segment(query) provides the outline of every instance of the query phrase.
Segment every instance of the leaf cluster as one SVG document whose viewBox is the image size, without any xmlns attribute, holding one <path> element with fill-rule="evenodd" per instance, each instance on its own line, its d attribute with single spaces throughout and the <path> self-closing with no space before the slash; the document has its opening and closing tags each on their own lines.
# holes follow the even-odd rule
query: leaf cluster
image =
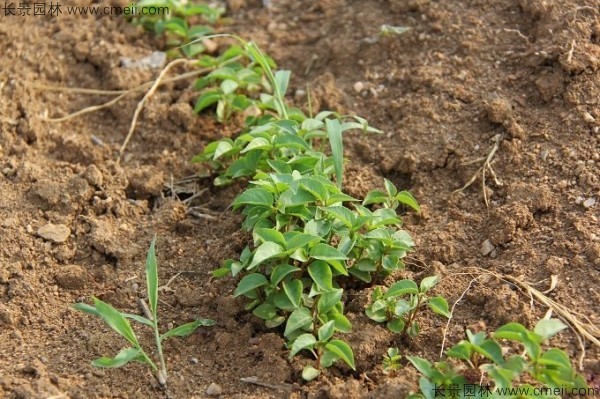
<svg viewBox="0 0 600 399">
<path fill-rule="evenodd" d="M 206 46 L 201 42 L 189 43 L 211 34 L 215 31 L 212 26 L 222 21 L 222 17 L 225 12 L 224 6 L 211 5 L 181 0 L 140 0 L 135 7 L 167 7 L 170 12 L 153 15 L 137 15 L 130 19 L 135 24 L 140 25 L 157 35 L 165 35 L 166 43 L 174 55 L 192 58 L 206 51 Z"/>
<path fill-rule="evenodd" d="M 497 389 L 519 387 L 521 392 L 530 392 L 531 396 L 524 394 L 518 398 L 540 398 L 534 395 L 532 380 L 538 386 L 550 388 L 587 388 L 585 379 L 574 370 L 567 354 L 562 350 L 555 348 L 544 350 L 541 345 L 568 326 L 556 319 L 543 319 L 538 322 L 532 332 L 519 323 L 510 323 L 502 326 L 489 336 L 485 332 L 473 333 L 467 329 L 467 338 L 446 351 L 447 360 L 433 364 L 422 358 L 408 356 L 407 358 L 422 375 L 419 381 L 420 393 L 410 396 L 415 399 L 422 398 L 433 399 L 437 390 L 460 386 L 458 397 L 464 397 L 465 385 L 475 388 L 473 397 L 481 397 L 500 398 Z M 469 370 L 473 371 L 484 380 L 491 381 L 490 386 L 484 387 L 479 385 L 480 381 L 473 382 L 464 377 L 469 374 Z M 523 350 L 518 352 L 513 351 L 515 345 Z M 543 397 L 558 398 L 558 396 L 548 395 Z M 503 346 L 506 342 L 510 346 Z"/>
<path fill-rule="evenodd" d="M 430 297 L 426 294 L 439 282 L 439 276 L 431 276 L 423 279 L 418 287 L 414 280 L 407 279 L 401 280 L 395 283 L 384 292 L 381 287 L 377 287 L 372 294 L 372 302 L 366 309 L 366 313 L 368 317 L 377 322 L 386 322 L 387 327 L 393 332 L 398 333 L 406 333 L 411 337 L 417 336 L 420 330 L 416 315 L 421 308 L 426 305 L 435 313 L 447 317 L 451 317 L 446 299 L 441 296 Z"/>
</svg>

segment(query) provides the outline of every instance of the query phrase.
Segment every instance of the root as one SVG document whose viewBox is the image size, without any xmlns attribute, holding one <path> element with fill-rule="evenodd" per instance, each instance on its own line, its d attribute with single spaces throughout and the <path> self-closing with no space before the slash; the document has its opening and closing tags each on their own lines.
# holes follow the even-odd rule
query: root
<svg viewBox="0 0 600 399">
<path fill-rule="evenodd" d="M 472 185 L 476 181 L 479 176 L 481 176 L 484 201 L 487 207 L 489 207 L 489 201 L 487 197 L 486 186 L 486 176 L 488 171 L 497 185 L 501 186 L 502 182 L 498 178 L 491 165 L 494 157 L 499 148 L 500 143 L 503 137 L 499 134 L 493 137 L 494 144 L 486 157 L 465 163 L 467 165 L 483 161 L 482 166 L 476 171 L 468 182 L 462 187 L 452 192 L 452 195 L 463 191 Z"/>
<path fill-rule="evenodd" d="M 117 164 L 119 163 L 122 156 L 135 130 L 136 125 L 140 114 L 144 106 L 147 101 L 152 95 L 156 91 L 167 72 L 175 66 L 180 64 L 189 63 L 190 61 L 186 59 L 177 59 L 168 64 L 160 73 L 156 80 L 154 82 L 151 87 L 140 101 L 137 106 L 127 135 L 119 151 L 119 154 L 117 158 Z"/>
<path fill-rule="evenodd" d="M 62 122 L 90 112 L 94 112 L 112 106 L 128 95 L 152 87 L 156 82 L 156 80 L 142 84 L 131 89 L 123 90 L 103 90 L 80 88 L 70 88 L 31 84 L 31 88 L 48 91 L 65 92 L 80 94 L 111 95 L 119 95 L 113 99 L 98 105 L 88 107 L 62 117 L 56 118 L 46 118 L 42 121 L 55 123 Z M 187 79 L 210 72 L 213 68 L 202 69 L 182 74 L 172 78 L 160 80 L 160 84 L 164 84 Z"/>
</svg>

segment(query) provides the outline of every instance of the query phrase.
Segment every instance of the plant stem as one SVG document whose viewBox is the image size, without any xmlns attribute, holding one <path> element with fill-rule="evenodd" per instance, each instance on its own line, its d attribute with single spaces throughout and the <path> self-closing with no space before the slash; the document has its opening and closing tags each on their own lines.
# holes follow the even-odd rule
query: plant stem
<svg viewBox="0 0 600 399">
<path fill-rule="evenodd" d="M 160 368 L 157 373 L 157 378 L 158 382 L 162 385 L 166 385 L 167 377 L 167 371 L 163 353 L 161 340 L 159 331 L 158 326 L 157 318 L 155 316 L 154 321 L 154 326 L 153 326 L 158 355 L 160 364 Z"/>
</svg>

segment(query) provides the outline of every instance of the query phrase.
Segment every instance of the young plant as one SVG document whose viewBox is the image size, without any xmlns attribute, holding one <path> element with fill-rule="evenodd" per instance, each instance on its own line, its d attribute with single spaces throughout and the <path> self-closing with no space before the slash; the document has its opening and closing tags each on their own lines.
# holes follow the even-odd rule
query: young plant
<svg viewBox="0 0 600 399">
<path fill-rule="evenodd" d="M 467 338 L 445 352 L 447 356 L 452 362 L 447 360 L 433 364 L 422 358 L 409 356 L 408 359 L 422 375 L 419 381 L 420 393 L 410 396 L 415 399 L 422 398 L 431 399 L 443 392 L 447 393 L 451 390 L 457 393 L 456 397 L 525 398 L 560 398 L 551 394 L 554 388 L 587 388 L 585 379 L 575 372 L 567 355 L 561 350 L 554 348 L 543 350 L 541 345 L 568 326 L 556 319 L 543 319 L 538 322 L 532 332 L 517 323 L 510 323 L 501 327 L 489 337 L 483 332 L 474 334 L 467 329 Z M 533 381 L 538 386 L 549 388 L 550 395 L 534 396 L 534 386 L 527 383 Z M 510 347 L 502 346 L 503 340 L 518 344 L 524 350 L 516 354 Z"/>
<path fill-rule="evenodd" d="M 236 178 L 251 178 L 250 187 L 235 199 L 232 209 L 239 210 L 245 217 L 243 228 L 252 232 L 253 245 L 246 247 L 238 260 L 227 260 L 221 269 L 215 271 L 215 276 L 242 276 L 234 295 L 248 298 L 247 310 L 251 310 L 271 328 L 284 326 L 284 333 L 293 357 L 302 352 L 311 353 L 316 360 L 316 366 L 308 365 L 303 374 L 306 380 L 314 378 L 323 370 L 339 360 L 355 369 L 351 347 L 335 334 L 350 332 L 352 326 L 344 314 L 342 278 L 351 277 L 370 282 L 372 277 L 398 268 L 401 260 L 414 245 L 409 235 L 400 229 L 401 221 L 393 208 L 383 208 L 372 211 L 342 191 L 343 165 L 342 132 L 352 129 L 377 132 L 361 118 L 340 116 L 332 112 L 322 112 L 314 117 L 307 117 L 300 111 L 287 106 L 284 99 L 289 79 L 289 71 L 272 71 L 272 62 L 254 44 L 244 42 L 238 55 L 248 56 L 251 62 L 244 67 L 259 73 L 259 67 L 268 84 L 261 85 L 263 90 L 270 89 L 271 93 L 261 92 L 256 103 L 263 115 L 248 118 L 245 131 L 235 139 L 225 139 L 209 144 L 196 160 L 209 163 L 221 173 L 214 184 L 227 184 Z M 231 70 L 214 74 L 202 82 L 208 85 L 219 84 L 221 92 L 215 94 L 214 101 L 227 103 L 222 87 L 225 83 L 233 88 L 236 82 Z M 315 146 L 329 141 L 331 156 Z M 211 92 L 205 92 L 201 97 L 202 107 L 207 104 Z M 216 108 L 227 109 L 228 104 Z"/>
<path fill-rule="evenodd" d="M 398 348 L 388 348 L 387 354 L 383 356 L 383 360 L 382 367 L 385 374 L 391 373 L 400 369 L 401 365 L 400 366 L 400 361 L 402 357 L 399 353 Z"/>
<path fill-rule="evenodd" d="M 407 333 L 410 337 L 414 337 L 418 335 L 420 329 L 416 316 L 420 309 L 426 305 L 435 313 L 450 318 L 450 314 L 447 301 L 442 296 L 428 297 L 427 292 L 437 284 L 439 280 L 439 276 L 431 276 L 423 279 L 419 286 L 412 280 L 407 279 L 398 281 L 388 288 L 385 292 L 379 286 L 375 289 L 372 295 L 372 302 L 366 309 L 366 313 L 368 317 L 377 322 L 386 322 L 387 327 L 393 332 L 398 333 Z"/>
<path fill-rule="evenodd" d="M 390 208 L 396 210 L 400 204 L 407 206 L 411 208 L 418 213 L 420 212 L 420 208 L 416 200 L 409 191 L 399 191 L 392 182 L 384 178 L 385 192 L 378 190 L 373 190 L 368 193 L 363 202 L 363 205 L 379 204 L 386 208 Z"/>
<path fill-rule="evenodd" d="M 149 313 L 148 317 L 128 313 L 120 312 L 111 305 L 93 297 L 94 306 L 82 303 L 77 303 L 72 306 L 77 310 L 97 316 L 103 319 L 105 323 L 124 338 L 130 346 L 121 350 L 114 358 L 102 357 L 92 361 L 92 366 L 110 368 L 121 367 L 132 361 L 140 362 L 148 365 L 156 374 L 156 378 L 161 385 L 165 385 L 167 381 L 167 370 L 163 352 L 162 343 L 167 339 L 173 337 L 184 337 L 193 333 L 201 326 L 213 326 L 215 321 L 207 319 L 200 319 L 174 328 L 160 335 L 158 324 L 158 266 L 155 251 L 155 239 L 154 237 L 147 255 L 146 268 L 146 275 Z M 131 320 L 151 328 L 154 333 L 155 342 L 159 365 L 156 364 L 142 347 L 137 336 L 131 326 L 130 321 Z"/>
<path fill-rule="evenodd" d="M 131 19 L 133 23 L 138 24 L 158 35 L 164 35 L 171 53 L 176 56 L 182 56 L 192 58 L 206 51 L 206 46 L 201 42 L 189 43 L 213 33 L 212 25 L 218 23 L 225 11 L 224 7 L 177 0 L 142 0 L 136 4 L 136 8 L 147 7 L 163 7 L 168 9 L 168 13 L 158 13 L 154 15 L 146 15 L 136 16 Z M 200 19 L 204 24 L 189 23 L 193 19 Z"/>
</svg>

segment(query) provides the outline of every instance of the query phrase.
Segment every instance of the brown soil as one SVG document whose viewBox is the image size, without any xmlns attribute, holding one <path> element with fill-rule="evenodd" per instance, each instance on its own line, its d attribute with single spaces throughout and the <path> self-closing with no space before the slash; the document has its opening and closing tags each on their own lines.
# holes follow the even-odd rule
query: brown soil
<svg viewBox="0 0 600 399">
<path fill-rule="evenodd" d="M 436 360 L 442 343 L 444 320 L 424 314 L 421 335 L 413 341 L 401 340 L 364 316 L 369 289 L 349 291 L 347 308 L 355 330 L 348 338 L 356 352 L 358 372 L 334 367 L 317 382 L 302 384 L 299 361 L 289 362 L 283 340 L 243 310 L 243 302 L 231 297 L 235 281 L 211 279 L 210 273 L 224 258 L 237 256 L 249 238 L 239 230 L 241 219 L 226 208 L 241 186 L 215 189 L 209 179 L 198 179 L 179 192 L 207 189 L 195 202 L 215 219 L 193 217 L 167 187 L 200 169 L 188 161 L 209 141 L 236 131 L 217 124 L 209 114 L 194 117 L 191 106 L 197 94 L 184 82 L 163 85 L 148 103 L 120 167 L 114 161 L 140 96 L 132 95 L 111 108 L 59 123 L 43 122 L 44 116 L 59 116 L 105 101 L 108 97 L 33 89 L 31 84 L 123 90 L 153 79 L 157 71 L 120 68 L 120 57 L 140 58 L 161 47 L 163 43 L 118 17 L 61 16 L 57 17 L 0 17 L 0 279 L 0 398 L 203 397 L 210 383 L 221 385 L 224 398 L 401 398 L 416 388 L 417 374 L 410 366 L 394 377 L 381 373 L 381 358 L 388 346 L 399 346 L 402 352 Z M 559 284 L 548 296 L 599 324 L 600 282 L 600 24 L 598 5 L 592 0 L 429 1 L 425 0 L 325 0 L 320 2 L 276 0 L 269 11 L 258 1 L 230 0 L 236 33 L 254 39 L 284 67 L 294 71 L 292 95 L 303 106 L 308 81 L 315 106 L 357 113 L 387 133 L 383 136 L 348 135 L 347 191 L 358 196 L 381 184 L 383 176 L 414 193 L 424 207 L 423 217 L 406 216 L 406 225 L 419 243 L 405 274 L 417 278 L 438 272 L 444 278 L 437 290 L 454 303 L 474 277 L 464 273 L 472 266 L 525 279 L 545 291 L 556 274 Z M 169 389 L 162 392 L 141 364 L 114 370 L 92 369 L 90 359 L 119 351 L 124 343 L 97 319 L 72 311 L 68 305 L 94 295 L 126 311 L 138 312 L 136 300 L 144 297 L 143 269 L 146 249 L 156 232 L 161 281 L 171 283 L 161 291 L 162 322 L 179 324 L 200 317 L 211 317 L 218 323 L 186 339 L 167 342 L 165 349 L 170 369 Z M 457 307 L 448 335 L 449 344 L 461 340 L 465 327 L 491 330 L 510 320 L 532 325 L 548 310 L 509 284 L 483 277 L 473 284 Z M 488 173 L 485 188 L 490 205 L 484 205 L 481 180 L 452 196 L 474 174 L 492 147 L 495 136 L 501 141 L 493 165 L 498 182 Z M 587 342 L 583 373 L 597 381 L 600 370 L 600 349 Z M 575 334 L 566 331 L 554 342 L 575 360 L 582 354 Z M 382 23 L 413 28 L 404 35 L 376 39 Z M 241 382 L 239 378 L 254 376 L 274 389 Z"/>
</svg>

